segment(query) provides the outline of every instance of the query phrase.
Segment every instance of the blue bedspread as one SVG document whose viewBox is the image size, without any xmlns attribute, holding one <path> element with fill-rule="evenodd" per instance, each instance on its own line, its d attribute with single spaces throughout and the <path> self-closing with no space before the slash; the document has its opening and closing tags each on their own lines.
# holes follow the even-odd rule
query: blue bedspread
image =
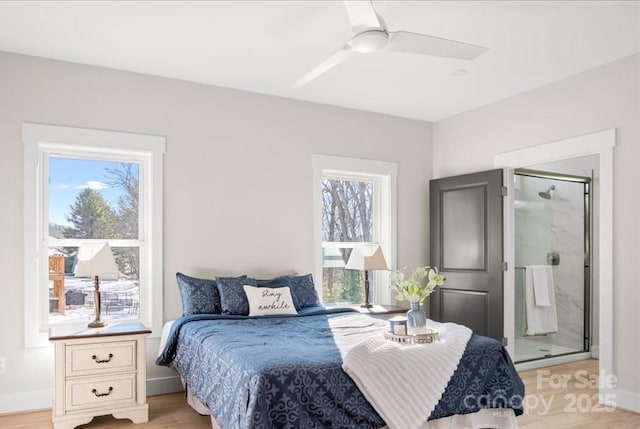
<svg viewBox="0 0 640 429">
<path fill-rule="evenodd" d="M 220 315 L 199 315 L 185 316 L 175 322 L 165 348 L 156 363 L 174 368 L 181 374 L 195 396 L 206 405 L 222 428 L 378 428 L 384 426 L 384 422 L 367 401 L 350 378 L 342 369 L 342 359 L 355 343 L 379 334 L 386 322 L 357 313 L 319 308 L 309 308 L 294 316 L 255 317 Z M 475 335 L 469 341 L 460 363 L 430 419 L 473 412 L 486 407 L 509 407 L 522 414 L 521 399 L 524 395 L 524 387 L 508 355 L 498 341 Z"/>
</svg>

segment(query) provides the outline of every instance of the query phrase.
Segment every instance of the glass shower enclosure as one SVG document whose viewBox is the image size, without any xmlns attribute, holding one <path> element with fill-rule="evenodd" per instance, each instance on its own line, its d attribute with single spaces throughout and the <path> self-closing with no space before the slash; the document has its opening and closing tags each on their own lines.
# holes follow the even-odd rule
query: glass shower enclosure
<svg viewBox="0 0 640 429">
<path fill-rule="evenodd" d="M 591 221 L 590 178 L 525 169 L 515 169 L 515 352 L 514 361 L 524 362 L 589 351 L 591 270 L 590 249 Z"/>
</svg>

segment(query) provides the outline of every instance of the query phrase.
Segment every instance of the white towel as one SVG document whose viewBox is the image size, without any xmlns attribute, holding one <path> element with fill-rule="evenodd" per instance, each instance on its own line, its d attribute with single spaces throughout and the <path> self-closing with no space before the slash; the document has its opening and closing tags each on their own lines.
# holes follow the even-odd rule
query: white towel
<svg viewBox="0 0 640 429">
<path fill-rule="evenodd" d="M 419 345 L 410 345 L 397 343 L 380 338 L 374 338 L 358 343 L 344 358 L 343 369 L 354 381 L 364 396 L 385 421 L 390 429 L 411 429 L 422 428 L 441 397 L 462 356 L 472 332 L 469 328 L 452 323 L 440 323 L 428 320 L 428 326 L 439 331 L 441 342 Z"/>
<path fill-rule="evenodd" d="M 553 284 L 553 279 L 551 267 L 547 265 L 535 265 L 529 267 L 532 269 L 534 297 L 535 305 L 542 307 L 550 307 L 550 290 L 554 289 Z"/>
<path fill-rule="evenodd" d="M 546 269 L 542 270 L 546 278 L 547 294 L 549 302 L 549 306 L 544 306 L 536 305 L 534 278 L 534 273 L 539 266 L 525 266 L 525 335 L 541 335 L 550 333 L 554 333 L 558 331 L 557 322 L 557 315 L 555 295 L 555 290 L 551 268 L 550 266 L 541 266 Z"/>
</svg>

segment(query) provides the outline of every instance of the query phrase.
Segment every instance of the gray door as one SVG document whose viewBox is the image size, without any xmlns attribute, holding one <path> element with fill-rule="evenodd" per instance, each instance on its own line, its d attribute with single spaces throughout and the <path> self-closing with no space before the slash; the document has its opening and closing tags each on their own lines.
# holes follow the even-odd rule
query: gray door
<svg viewBox="0 0 640 429">
<path fill-rule="evenodd" d="M 430 318 L 437 321 L 458 323 L 470 327 L 474 333 L 501 340 L 503 336 L 503 274 L 502 270 L 503 252 L 502 169 L 444 178 L 430 181 L 430 246 L 431 264 L 438 267 L 446 279 L 444 286 L 438 288 L 430 297 Z"/>
</svg>

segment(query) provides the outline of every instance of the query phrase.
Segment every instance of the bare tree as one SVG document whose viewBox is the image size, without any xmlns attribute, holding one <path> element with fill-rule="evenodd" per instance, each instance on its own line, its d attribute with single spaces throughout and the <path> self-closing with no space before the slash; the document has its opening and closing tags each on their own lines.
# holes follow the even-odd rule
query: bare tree
<svg viewBox="0 0 640 429">
<path fill-rule="evenodd" d="M 137 239 L 139 235 L 139 169 L 137 164 L 133 163 L 120 163 L 117 168 L 105 168 L 110 185 L 121 189 L 125 192 L 117 199 L 116 218 L 116 237 L 122 239 Z M 139 277 L 139 250 L 136 248 L 114 248 L 113 251 L 120 272 L 130 277 L 135 278 Z"/>
<path fill-rule="evenodd" d="M 323 210 L 323 240 L 333 242 L 367 242 L 372 240 L 372 208 L 373 186 L 371 182 L 325 179 L 322 184 Z M 361 275 L 358 271 L 344 270 L 337 270 L 329 267 L 324 269 L 324 298 L 328 301 L 348 300 L 353 302 L 360 301 L 362 297 L 361 285 Z M 343 260 L 347 261 L 352 249 L 341 249 Z"/>
</svg>

